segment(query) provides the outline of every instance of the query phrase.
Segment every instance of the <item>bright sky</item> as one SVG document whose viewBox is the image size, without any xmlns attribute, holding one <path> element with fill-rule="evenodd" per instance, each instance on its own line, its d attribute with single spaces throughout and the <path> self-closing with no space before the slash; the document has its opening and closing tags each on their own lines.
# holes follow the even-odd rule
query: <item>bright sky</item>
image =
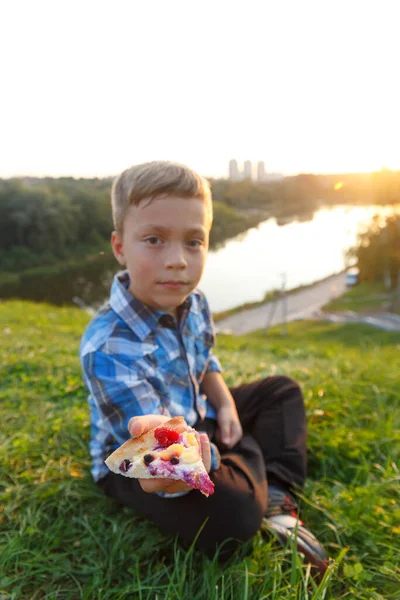
<svg viewBox="0 0 400 600">
<path fill-rule="evenodd" d="M 397 0 L 229 0 L 13 0 L 0 3 L 1 36 L 0 49 L 2 57 L 0 107 L 0 176 L 27 175 L 109 176 L 135 163 L 159 158 L 185 162 L 207 176 L 226 176 L 229 158 L 264 160 L 267 170 L 287 173 L 365 171 L 386 167 L 400 170 L 400 97 L 399 74 L 400 38 L 398 31 L 400 4 Z"/>
</svg>

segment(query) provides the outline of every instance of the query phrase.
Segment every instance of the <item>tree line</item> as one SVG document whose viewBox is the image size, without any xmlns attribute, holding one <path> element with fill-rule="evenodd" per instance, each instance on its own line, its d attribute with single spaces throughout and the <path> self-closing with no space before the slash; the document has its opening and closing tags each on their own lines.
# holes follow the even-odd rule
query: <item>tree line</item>
<svg viewBox="0 0 400 600">
<path fill-rule="evenodd" d="M 103 249 L 108 245 L 112 224 L 110 203 L 111 179 L 27 178 L 0 180 L 0 271 L 19 271 L 33 267 L 56 264 L 61 261 L 86 255 L 90 251 Z M 235 182 L 223 179 L 211 179 L 214 207 L 214 224 L 211 232 L 210 243 L 212 248 L 270 216 L 282 216 L 313 212 L 322 203 L 370 203 L 385 204 L 400 201 L 400 172 L 382 171 L 377 173 L 345 175 L 323 175 L 303 174 L 263 183 L 258 183 L 247 180 Z"/>
<path fill-rule="evenodd" d="M 357 245 L 349 251 L 349 256 L 356 260 L 360 273 L 360 281 L 365 282 L 383 282 L 389 288 L 393 290 L 400 286 L 400 215 L 395 213 L 383 219 L 376 216 L 369 227 L 358 234 Z"/>
</svg>

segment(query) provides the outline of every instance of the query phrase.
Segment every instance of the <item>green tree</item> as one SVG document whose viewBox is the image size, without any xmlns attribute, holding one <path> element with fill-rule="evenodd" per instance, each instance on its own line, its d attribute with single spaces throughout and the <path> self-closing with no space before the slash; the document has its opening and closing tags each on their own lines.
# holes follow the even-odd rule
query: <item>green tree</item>
<svg viewBox="0 0 400 600">
<path fill-rule="evenodd" d="M 360 281 L 390 281 L 391 289 L 397 288 L 400 269 L 400 215 L 393 214 L 382 222 L 378 216 L 375 216 L 372 223 L 368 229 L 359 233 L 357 242 L 357 246 L 350 250 L 349 256 L 356 259 L 360 272 Z"/>
</svg>

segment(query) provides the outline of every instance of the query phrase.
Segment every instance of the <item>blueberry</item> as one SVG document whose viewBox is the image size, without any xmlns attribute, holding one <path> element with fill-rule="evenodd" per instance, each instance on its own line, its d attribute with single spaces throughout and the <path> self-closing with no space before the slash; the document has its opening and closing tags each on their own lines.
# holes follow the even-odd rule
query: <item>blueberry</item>
<svg viewBox="0 0 400 600">
<path fill-rule="evenodd" d="M 170 463 L 174 465 L 179 464 L 179 458 L 176 456 L 172 456 L 170 460 Z"/>
<path fill-rule="evenodd" d="M 124 473 L 128 471 L 132 463 L 127 459 L 126 459 L 120 464 L 119 469 Z"/>
<path fill-rule="evenodd" d="M 143 458 L 143 460 L 146 466 L 147 466 L 156 458 L 151 454 L 146 454 Z"/>
</svg>

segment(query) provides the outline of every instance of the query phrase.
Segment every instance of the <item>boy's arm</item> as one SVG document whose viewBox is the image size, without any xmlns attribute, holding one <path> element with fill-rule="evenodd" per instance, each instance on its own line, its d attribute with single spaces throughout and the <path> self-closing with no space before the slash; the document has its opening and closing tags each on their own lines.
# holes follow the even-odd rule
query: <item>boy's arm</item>
<svg viewBox="0 0 400 600">
<path fill-rule="evenodd" d="M 206 395 L 209 401 L 216 410 L 217 414 L 218 429 L 217 436 L 222 443 L 229 448 L 233 447 L 242 437 L 243 433 L 234 400 L 220 372 L 216 371 L 210 371 L 205 374 L 201 384 L 201 389 Z"/>
<path fill-rule="evenodd" d="M 129 439 L 129 434 L 136 437 L 163 423 L 171 418 L 164 406 L 164 414 L 159 414 L 160 404 L 156 390 L 144 379 L 139 378 L 129 369 L 112 356 L 99 352 L 95 352 L 82 357 L 82 365 L 85 382 L 92 396 L 98 411 L 104 420 L 103 424 L 117 443 L 121 444 Z M 154 492 L 163 491 L 169 494 L 192 491 L 184 482 L 167 479 L 138 480 L 145 492 Z M 202 458 L 208 473 L 210 469 L 211 458 L 209 440 L 207 434 L 202 434 L 200 438 Z"/>
<path fill-rule="evenodd" d="M 142 377 L 128 364 L 124 364 L 113 356 L 100 351 L 87 354 L 81 359 L 84 379 L 97 410 L 103 421 L 102 425 L 119 445 L 129 439 L 128 426 L 129 419 L 135 415 L 156 414 L 161 413 L 170 419 L 169 411 L 160 400 L 159 396 L 149 381 Z"/>
</svg>

